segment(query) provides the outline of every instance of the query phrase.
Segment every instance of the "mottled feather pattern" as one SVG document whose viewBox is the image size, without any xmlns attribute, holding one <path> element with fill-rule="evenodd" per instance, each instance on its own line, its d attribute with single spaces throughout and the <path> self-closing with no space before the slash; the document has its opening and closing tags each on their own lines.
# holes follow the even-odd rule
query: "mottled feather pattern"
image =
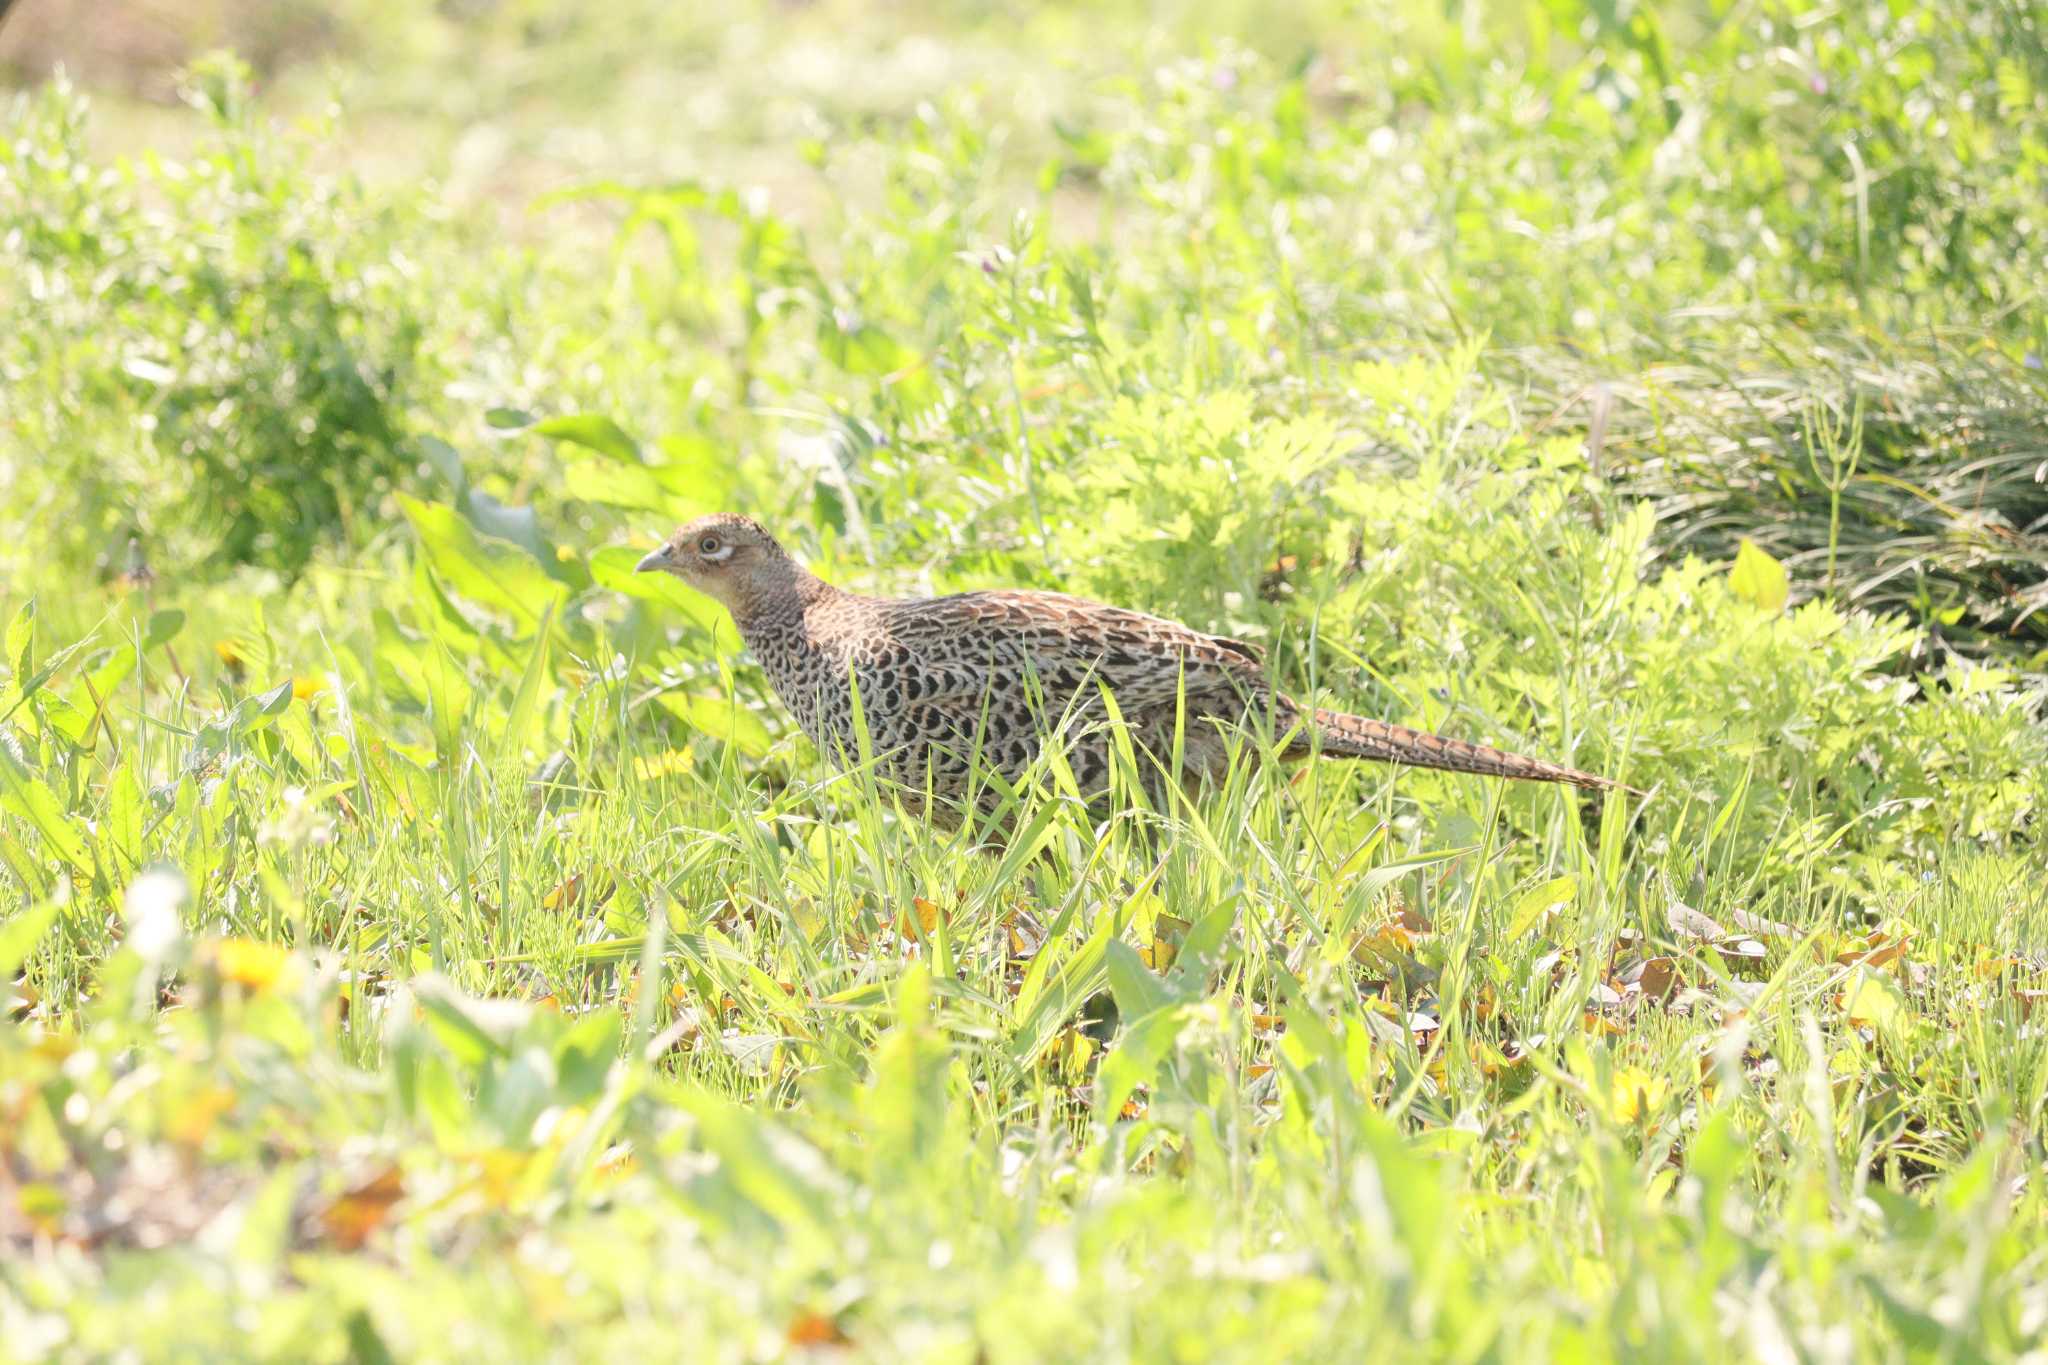
<svg viewBox="0 0 2048 1365">
<path fill-rule="evenodd" d="M 1112 752 L 1102 692 L 1106 687 L 1137 740 L 1163 758 L 1183 713 L 1182 750 L 1191 780 L 1219 777 L 1229 755 L 1223 728 L 1264 723 L 1289 740 L 1283 757 L 1355 757 L 1450 771 L 1605 788 L 1610 780 L 1532 758 L 1346 713 L 1302 706 L 1272 692 L 1259 652 L 1244 642 L 1197 631 L 1171 620 L 1056 593 L 996 589 L 935 598 L 881 599 L 841 591 L 801 569 L 757 523 L 723 515 L 684 526 L 642 566 L 667 569 L 725 602 L 776 692 L 806 734 L 834 759 L 859 757 L 855 697 L 879 771 L 914 795 L 927 789 L 951 803 L 965 798 L 975 762 L 1014 783 L 1036 759 L 1049 732 L 1067 736 L 1066 757 L 1084 791 L 1105 786 Z"/>
</svg>

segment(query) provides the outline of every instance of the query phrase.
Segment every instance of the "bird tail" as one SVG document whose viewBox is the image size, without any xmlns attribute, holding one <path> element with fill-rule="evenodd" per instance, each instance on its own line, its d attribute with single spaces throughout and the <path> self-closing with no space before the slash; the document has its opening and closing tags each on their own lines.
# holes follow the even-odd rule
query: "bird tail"
<svg viewBox="0 0 2048 1365">
<path fill-rule="evenodd" d="M 1562 783 L 1589 789 L 1631 789 L 1607 778 L 1533 758 L 1361 716 L 1318 708 L 1301 714 L 1306 733 L 1297 738 L 1293 752 L 1305 757 L 1312 749 L 1328 756 L 1373 760 L 1446 771 L 1495 776 L 1512 779 Z"/>
</svg>

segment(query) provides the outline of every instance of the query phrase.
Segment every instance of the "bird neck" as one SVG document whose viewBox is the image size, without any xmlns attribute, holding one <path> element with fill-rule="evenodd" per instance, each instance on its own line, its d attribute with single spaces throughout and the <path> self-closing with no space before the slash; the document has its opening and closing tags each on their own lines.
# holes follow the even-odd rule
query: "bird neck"
<svg viewBox="0 0 2048 1365">
<path fill-rule="evenodd" d="M 800 623 L 811 605 L 842 595 L 840 590 L 825 582 L 793 560 L 785 558 L 753 576 L 728 604 L 742 635 L 750 639 L 758 633 L 788 628 L 791 624 Z"/>
</svg>

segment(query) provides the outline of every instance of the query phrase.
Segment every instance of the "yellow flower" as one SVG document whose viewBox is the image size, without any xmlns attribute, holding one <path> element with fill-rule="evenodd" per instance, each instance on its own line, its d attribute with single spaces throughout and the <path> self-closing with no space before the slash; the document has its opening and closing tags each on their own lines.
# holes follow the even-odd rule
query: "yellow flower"
<svg viewBox="0 0 2048 1365">
<path fill-rule="evenodd" d="M 1616 1123 L 1632 1124 L 1644 1122 L 1658 1109 L 1669 1094 L 1669 1083 L 1663 1076 L 1654 1074 L 1640 1067 L 1631 1065 L 1619 1069 L 1613 1076 L 1606 1104 L 1608 1117 Z"/>
<path fill-rule="evenodd" d="M 310 675 L 294 677 L 292 681 L 292 692 L 295 700 L 305 701 L 317 696 L 328 690 L 328 683 L 324 677 Z"/>
<path fill-rule="evenodd" d="M 228 938 L 220 941 L 215 950 L 215 962 L 222 980 L 235 982 L 253 992 L 268 990 L 282 981 L 290 962 L 290 952 L 282 946 L 245 938 Z"/>
</svg>

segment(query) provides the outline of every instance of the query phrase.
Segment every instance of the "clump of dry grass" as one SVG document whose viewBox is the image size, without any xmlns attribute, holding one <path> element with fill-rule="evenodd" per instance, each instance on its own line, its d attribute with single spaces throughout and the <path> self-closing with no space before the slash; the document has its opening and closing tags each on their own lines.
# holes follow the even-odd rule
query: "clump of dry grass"
<svg viewBox="0 0 2048 1365">
<path fill-rule="evenodd" d="M 1798 592 L 1827 592 L 1856 605 L 1908 613 L 1926 624 L 1930 640 L 1985 648 L 2002 641 L 2032 651 L 2048 643 L 2048 384 L 2037 357 L 2013 358 L 1978 334 L 1954 330 L 1903 338 L 1753 319 L 1717 327 L 1717 344 L 1648 349 L 1619 374 L 1611 363 L 1524 349 L 1508 356 L 1541 406 L 1585 423 L 1595 468 L 1623 489 L 1652 500 L 1660 517 L 1659 541 L 1670 554 L 1727 558 L 1746 537 L 1788 564 Z"/>
</svg>

